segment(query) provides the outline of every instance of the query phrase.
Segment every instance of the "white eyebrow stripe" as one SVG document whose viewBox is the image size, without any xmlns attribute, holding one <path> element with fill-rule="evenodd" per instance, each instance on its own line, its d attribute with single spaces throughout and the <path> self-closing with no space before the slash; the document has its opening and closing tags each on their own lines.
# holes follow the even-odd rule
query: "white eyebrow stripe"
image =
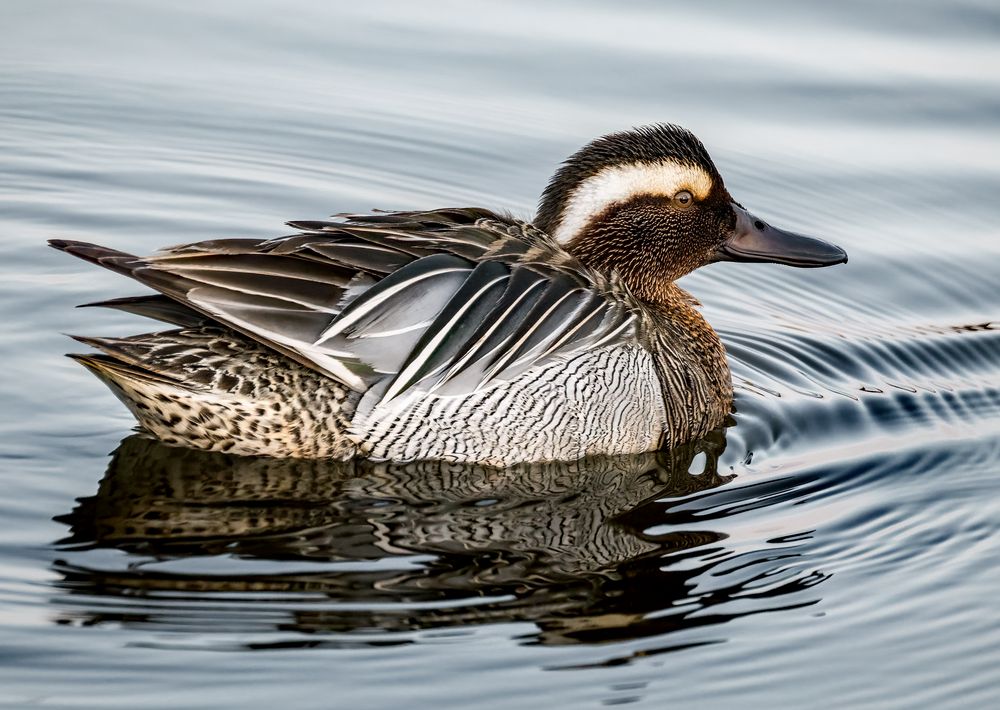
<svg viewBox="0 0 1000 710">
<path fill-rule="evenodd" d="M 704 199 L 711 191 L 713 184 L 712 178 L 702 168 L 673 160 L 666 159 L 656 163 L 646 163 L 640 162 L 607 167 L 580 183 L 569 196 L 557 227 L 552 235 L 559 244 L 566 244 L 582 231 L 589 221 L 613 204 L 624 202 L 638 195 L 656 195 L 671 196 L 681 189 L 689 189 L 697 200 Z"/>
</svg>

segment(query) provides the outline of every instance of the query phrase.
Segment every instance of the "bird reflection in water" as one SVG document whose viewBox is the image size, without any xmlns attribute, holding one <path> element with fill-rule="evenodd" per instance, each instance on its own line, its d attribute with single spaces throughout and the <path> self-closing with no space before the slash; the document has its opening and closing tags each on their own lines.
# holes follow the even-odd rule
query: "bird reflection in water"
<svg viewBox="0 0 1000 710">
<path fill-rule="evenodd" d="M 57 520 L 69 525 L 70 535 L 60 542 L 55 601 L 61 623 L 112 624 L 169 631 L 254 633 L 253 647 L 357 645 L 378 632 L 378 643 L 412 643 L 414 629 L 458 629 L 490 623 L 531 622 L 535 629 L 520 640 L 544 644 L 595 643 L 639 638 L 726 621 L 743 614 L 811 604 L 816 597 L 800 593 L 824 578 L 817 572 L 783 570 L 783 561 L 796 555 L 785 547 L 751 559 L 726 546 L 726 535 L 697 521 L 698 502 L 734 476 L 719 472 L 718 458 L 726 446 L 724 429 L 699 441 L 667 452 L 500 469 L 443 463 L 389 464 L 239 457 L 169 447 L 139 435 L 129 436 L 118 448 L 97 493 Z M 126 554 L 108 558 L 99 548 L 114 548 Z M 275 646 L 260 643 L 260 633 L 274 635 Z"/>
</svg>

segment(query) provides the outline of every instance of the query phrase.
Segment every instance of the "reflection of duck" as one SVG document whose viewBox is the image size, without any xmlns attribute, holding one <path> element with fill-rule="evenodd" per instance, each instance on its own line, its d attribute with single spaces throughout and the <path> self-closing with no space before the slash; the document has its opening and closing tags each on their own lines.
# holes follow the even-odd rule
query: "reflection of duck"
<svg viewBox="0 0 1000 710">
<path fill-rule="evenodd" d="M 278 240 L 218 240 L 176 247 L 144 259 L 91 244 L 53 240 L 55 247 L 130 276 L 164 295 L 103 303 L 181 325 L 183 330 L 118 339 L 81 339 L 103 354 L 75 356 L 111 387 L 149 431 L 167 442 L 229 453 L 346 458 L 359 453 L 377 460 L 435 459 L 507 465 L 517 461 L 570 460 L 587 456 L 644 452 L 689 441 L 720 425 L 731 407 L 732 385 L 721 342 L 674 280 L 700 266 L 719 260 L 779 262 L 796 266 L 823 266 L 847 260 L 840 248 L 768 226 L 733 200 L 705 149 L 690 132 L 675 126 L 659 125 L 599 138 L 572 156 L 550 180 L 533 225 L 477 208 L 348 216 L 344 221 L 292 223 L 302 234 Z"/>
<path fill-rule="evenodd" d="M 67 608 L 80 609 L 91 623 L 109 619 L 183 629 L 194 613 L 202 631 L 211 630 L 214 618 L 225 619 L 226 629 L 267 627 L 305 631 L 400 630 L 523 620 L 536 622 L 549 643 L 645 635 L 705 621 L 687 617 L 700 602 L 690 598 L 683 614 L 647 620 L 644 614 L 688 597 L 697 577 L 716 565 L 709 561 L 690 564 L 702 546 L 716 546 L 724 536 L 714 532 L 674 530 L 658 536 L 643 531 L 662 522 L 669 500 L 718 486 L 730 478 L 716 471 L 716 458 L 726 444 L 720 431 L 705 439 L 671 452 L 553 464 L 530 464 L 507 470 L 452 464 L 387 464 L 244 458 L 172 448 L 136 435 L 123 441 L 97 493 L 61 519 L 70 525 L 59 585 L 77 599 L 61 598 Z M 126 568 L 102 569 L 86 564 L 92 547 L 114 547 L 131 554 Z M 706 601 L 716 605 L 754 580 L 744 574 L 732 589 L 723 589 Z M 698 453 L 705 453 L 704 471 L 687 472 Z M 77 595 L 101 597 L 90 612 Z M 665 569 L 684 558 L 683 570 Z M 210 568 L 196 560 L 214 555 Z"/>
</svg>

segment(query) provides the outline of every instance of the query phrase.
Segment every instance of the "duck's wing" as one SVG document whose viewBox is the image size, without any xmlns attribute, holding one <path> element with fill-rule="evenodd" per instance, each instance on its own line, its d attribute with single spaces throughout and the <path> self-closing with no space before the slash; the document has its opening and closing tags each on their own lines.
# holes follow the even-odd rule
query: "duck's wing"
<svg viewBox="0 0 1000 710">
<path fill-rule="evenodd" d="M 532 226 L 484 210 L 451 209 L 432 212 L 403 212 L 346 216 L 339 222 L 292 222 L 301 234 L 274 240 L 217 240 L 179 246 L 142 258 L 76 242 L 55 242 L 54 246 L 127 274 L 185 306 L 291 356 L 361 392 L 374 388 L 383 402 L 414 388 L 445 394 L 467 393 L 495 381 L 510 379 L 535 364 L 615 342 L 636 339 L 636 305 L 620 285 L 588 269 Z"/>
</svg>

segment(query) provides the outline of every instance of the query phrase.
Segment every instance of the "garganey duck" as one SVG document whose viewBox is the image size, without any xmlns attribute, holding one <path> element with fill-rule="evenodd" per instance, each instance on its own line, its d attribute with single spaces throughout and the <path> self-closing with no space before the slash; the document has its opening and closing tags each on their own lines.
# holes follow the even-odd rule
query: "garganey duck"
<svg viewBox="0 0 1000 710">
<path fill-rule="evenodd" d="M 477 207 L 340 216 L 337 221 L 290 222 L 300 234 L 276 239 L 223 239 L 176 246 L 144 258 L 86 243 L 52 240 L 54 247 L 133 278 L 159 293 L 96 303 L 174 324 L 177 329 L 125 338 L 78 338 L 101 353 L 72 355 L 104 381 L 135 415 L 143 429 L 167 443 L 235 454 L 317 458 L 436 459 L 496 465 L 642 452 L 689 442 L 721 424 L 731 409 L 733 389 L 723 344 L 675 280 L 700 266 L 719 261 L 771 262 L 814 268 L 847 261 L 846 252 L 831 244 L 770 227 L 732 199 L 702 143 L 688 131 L 675 125 L 654 125 L 601 137 L 570 156 L 549 182 L 532 223 Z"/>
</svg>

